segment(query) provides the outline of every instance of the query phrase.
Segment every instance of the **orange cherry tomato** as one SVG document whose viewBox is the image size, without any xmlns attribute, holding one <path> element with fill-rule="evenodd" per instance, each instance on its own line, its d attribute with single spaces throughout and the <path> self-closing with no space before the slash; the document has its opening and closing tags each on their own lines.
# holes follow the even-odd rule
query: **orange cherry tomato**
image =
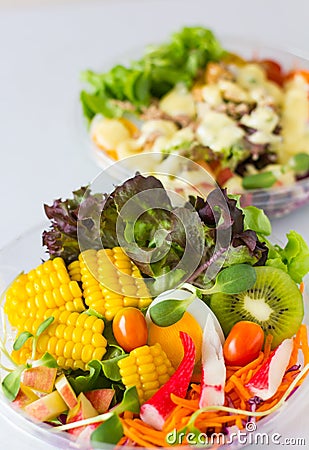
<svg viewBox="0 0 309 450">
<path fill-rule="evenodd" d="M 308 84 L 309 82 L 309 70 L 295 70 L 290 72 L 286 75 L 286 79 L 288 80 L 294 78 L 296 76 L 301 76 L 305 79 Z"/>
<path fill-rule="evenodd" d="M 223 346 L 223 351 L 226 364 L 233 366 L 244 366 L 257 358 L 262 348 L 264 341 L 264 331 L 258 324 L 248 321 L 240 321 L 233 326 Z"/>
<path fill-rule="evenodd" d="M 132 307 L 126 307 L 117 312 L 113 320 L 112 326 L 114 335 L 116 340 L 121 347 L 127 352 L 129 352 L 138 347 L 145 345 L 147 342 L 148 337 L 148 333 L 147 324 L 144 316 L 140 310 L 136 308 Z"/>
</svg>

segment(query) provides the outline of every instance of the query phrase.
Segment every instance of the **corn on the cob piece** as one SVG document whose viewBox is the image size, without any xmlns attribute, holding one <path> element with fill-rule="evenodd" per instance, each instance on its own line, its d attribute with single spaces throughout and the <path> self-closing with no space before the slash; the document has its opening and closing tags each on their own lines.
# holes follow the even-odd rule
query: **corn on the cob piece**
<svg viewBox="0 0 309 450">
<path fill-rule="evenodd" d="M 107 341 L 102 334 L 104 329 L 104 320 L 84 313 L 72 312 L 64 309 L 59 313 L 57 318 L 39 338 L 37 344 L 37 348 L 36 359 L 41 358 L 45 352 L 50 353 L 57 361 L 59 367 L 66 369 L 80 369 L 85 370 L 87 363 L 94 359 L 101 360 L 106 352 Z M 20 364 L 24 364 L 31 356 L 31 351 L 32 337 L 24 345 L 20 350 L 12 352 L 12 356 L 15 361 Z"/>
<path fill-rule="evenodd" d="M 160 344 L 158 343 L 152 346 L 144 345 L 146 346 L 139 347 L 130 352 L 129 356 L 120 360 L 118 363 L 123 384 L 127 387 L 136 386 L 139 398 L 141 403 L 147 401 L 162 385 L 166 383 L 171 376 L 175 371 L 171 363 L 162 349 Z"/>
<path fill-rule="evenodd" d="M 112 320 L 117 312 L 124 307 L 129 306 L 140 308 L 146 307 L 151 303 L 151 299 L 145 283 L 137 267 L 128 257 L 119 246 L 112 249 L 104 249 L 97 251 L 91 249 L 81 253 L 79 257 L 81 277 L 84 297 L 87 306 L 94 309 L 101 314 L 105 316 L 107 320 Z"/>
<path fill-rule="evenodd" d="M 82 293 L 77 282 L 71 280 L 62 257 L 53 260 L 49 260 L 40 265 L 35 269 L 31 270 L 28 274 L 21 274 L 11 285 L 6 294 L 6 300 L 4 309 L 12 326 L 17 328 L 20 331 L 27 331 L 34 333 L 37 327 L 45 317 L 53 316 L 59 310 L 66 309 L 81 312 L 85 310 L 84 304 L 82 298 Z M 50 312 L 46 316 L 46 311 Z"/>
</svg>

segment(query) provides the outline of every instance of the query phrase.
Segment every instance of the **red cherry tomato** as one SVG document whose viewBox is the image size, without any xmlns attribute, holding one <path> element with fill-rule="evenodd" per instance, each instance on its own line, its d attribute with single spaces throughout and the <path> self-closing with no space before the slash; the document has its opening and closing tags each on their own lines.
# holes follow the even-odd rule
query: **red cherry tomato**
<svg viewBox="0 0 309 450">
<path fill-rule="evenodd" d="M 147 324 L 144 316 L 141 311 L 136 308 L 132 307 L 126 307 L 119 311 L 118 311 L 113 320 L 112 326 L 114 335 L 116 340 L 121 347 L 127 352 L 129 352 L 138 347 L 145 345 L 147 342 L 148 337 L 148 333 Z"/>
<path fill-rule="evenodd" d="M 227 365 L 236 366 L 244 366 L 257 358 L 262 348 L 264 341 L 264 333 L 261 327 L 256 323 L 248 321 L 240 321 L 233 326 L 224 344 L 223 349 L 224 357 Z"/>
<path fill-rule="evenodd" d="M 278 62 L 272 60 L 264 59 L 257 62 L 264 68 L 265 72 L 266 70 L 266 75 L 268 79 L 276 83 L 281 86 L 283 83 L 285 78 L 281 65 L 277 63 Z"/>
</svg>

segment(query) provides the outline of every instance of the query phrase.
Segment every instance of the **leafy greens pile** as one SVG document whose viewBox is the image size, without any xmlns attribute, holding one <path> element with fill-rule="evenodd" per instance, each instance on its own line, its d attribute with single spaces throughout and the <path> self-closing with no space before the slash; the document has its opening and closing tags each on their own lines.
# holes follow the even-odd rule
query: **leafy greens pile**
<svg viewBox="0 0 309 450">
<path fill-rule="evenodd" d="M 142 58 L 133 62 L 127 67 L 123 65 L 117 65 L 108 72 L 99 74 L 89 70 L 82 73 L 82 79 L 90 85 L 90 92 L 83 90 L 81 94 L 81 100 L 85 117 L 90 121 L 98 112 L 106 117 L 121 117 L 126 110 L 137 111 L 149 105 L 151 98 L 160 98 L 170 90 L 178 83 L 182 83 L 189 87 L 197 76 L 200 69 L 206 66 L 207 62 L 220 60 L 225 52 L 211 31 L 202 27 L 185 27 L 180 32 L 173 34 L 169 42 L 148 48 Z"/>
<path fill-rule="evenodd" d="M 147 177 L 137 174 L 116 188 L 110 195 L 92 193 L 86 186 L 73 193 L 73 199 L 55 200 L 52 206 L 45 205 L 45 211 L 51 222 L 51 228 L 43 233 L 43 243 L 47 248 L 51 257 L 61 256 L 68 263 L 78 258 L 80 251 L 77 233 L 78 226 L 83 237 L 84 247 L 93 249 L 110 248 L 120 245 L 118 238 L 120 229 L 122 239 L 121 246 L 125 246 L 126 251 L 145 276 L 157 277 L 173 270 L 182 258 L 188 244 L 192 252 L 200 252 L 198 229 L 202 230 L 204 246 L 198 267 L 189 280 L 202 288 L 208 281 L 202 277 L 209 265 L 223 261 L 223 268 L 237 264 L 262 265 L 274 265 L 288 272 L 297 283 L 309 269 L 309 249 L 301 237 L 294 231 L 287 234 L 288 242 L 285 248 L 270 244 L 266 238 L 271 232 L 270 222 L 263 211 L 252 206 L 241 208 L 238 197 L 228 196 L 225 190 L 216 189 L 211 192 L 206 199 L 192 197 L 181 207 L 174 207 L 162 183 L 152 175 Z M 151 257 L 140 262 L 136 252 L 136 248 L 152 255 L 154 249 L 160 250 L 167 242 L 169 247 L 161 259 Z M 121 215 L 121 211 L 127 202 L 131 202 L 129 211 L 134 210 L 134 205 L 144 211 L 135 221 L 134 214 Z M 153 208 L 153 191 L 162 208 Z M 184 230 L 180 219 L 184 218 L 190 229 Z M 98 230 L 94 219 L 100 217 Z M 147 192 L 151 195 L 140 197 L 138 194 Z M 82 217 L 78 216 L 82 210 Z"/>
</svg>

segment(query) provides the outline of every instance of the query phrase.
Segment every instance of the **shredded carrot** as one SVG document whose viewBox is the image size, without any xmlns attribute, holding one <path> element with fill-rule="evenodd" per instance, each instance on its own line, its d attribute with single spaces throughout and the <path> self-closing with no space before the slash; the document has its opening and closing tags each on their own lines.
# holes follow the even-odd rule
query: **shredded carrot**
<svg viewBox="0 0 309 450">
<path fill-rule="evenodd" d="M 181 398 L 171 393 L 171 399 L 175 404 L 175 408 L 165 421 L 162 431 L 157 430 L 137 418 L 133 418 L 133 414 L 125 414 L 121 420 L 123 427 L 125 438 L 119 441 L 119 445 L 123 445 L 128 438 L 132 445 L 137 445 L 148 448 L 153 447 L 167 447 L 166 436 L 172 430 L 180 431 L 192 424 L 192 415 L 199 410 L 199 397 L 201 389 L 201 385 L 194 382 L 190 385 L 186 398 Z M 264 349 L 255 360 L 243 367 L 227 367 L 227 377 L 225 388 L 226 406 L 251 412 L 251 406 L 248 401 L 252 396 L 251 392 L 246 387 L 247 383 L 262 365 L 271 352 L 272 336 L 268 335 L 265 341 Z M 239 413 L 228 413 L 219 409 L 214 409 L 207 411 L 201 411 L 194 421 L 194 426 L 203 433 L 222 433 L 226 426 L 235 426 L 242 430 L 249 416 Z M 274 396 L 257 406 L 256 411 L 260 412 L 267 411 L 278 404 L 289 388 L 295 377 L 299 375 L 300 371 L 296 366 L 295 370 L 286 372 L 278 389 Z M 288 368 L 297 365 L 299 352 L 303 353 L 304 364 L 309 363 L 309 354 L 308 335 L 306 326 L 302 325 L 293 340 L 293 349 Z M 177 443 L 177 445 L 189 445 L 185 437 L 182 442 Z M 296 386 L 300 385 L 305 378 L 301 378 Z M 256 417 L 257 422 L 262 417 Z"/>
<path fill-rule="evenodd" d="M 177 405 L 182 406 L 186 408 L 194 410 L 198 409 L 198 405 L 199 403 L 198 399 L 194 400 L 189 400 L 178 397 L 176 395 L 172 394 L 171 395 L 171 401 Z"/>
<path fill-rule="evenodd" d="M 239 393 L 241 398 L 246 399 L 244 400 L 249 400 L 252 396 L 248 390 L 244 387 L 239 379 L 239 378 L 234 375 L 231 376 L 230 381 L 232 382 Z"/>
<path fill-rule="evenodd" d="M 303 294 L 304 293 L 305 285 L 303 281 L 300 283 L 300 288 L 299 288 L 301 293 Z"/>
<path fill-rule="evenodd" d="M 306 325 L 302 324 L 300 328 L 300 339 L 301 347 L 304 357 L 304 365 L 306 365 L 309 361 L 309 355 L 308 336 L 307 329 Z"/>
<path fill-rule="evenodd" d="M 199 385 L 192 383 L 191 386 L 192 390 L 199 394 L 200 394 L 201 390 L 201 389 L 200 385 Z"/>
<path fill-rule="evenodd" d="M 152 442 L 148 442 L 144 437 L 145 436 L 140 436 L 140 434 L 135 428 L 131 427 L 127 424 L 125 420 L 122 420 L 122 424 L 124 432 L 125 435 L 137 444 L 142 447 L 146 447 L 146 448 L 150 447 L 154 447 L 157 445 L 156 444 Z"/>
<path fill-rule="evenodd" d="M 273 335 L 269 334 L 266 337 L 264 347 L 264 361 L 269 357 L 271 350 L 272 343 L 273 339 Z"/>
<path fill-rule="evenodd" d="M 133 413 L 129 411 L 125 411 L 123 415 L 124 419 L 133 419 L 134 414 Z"/>
</svg>

